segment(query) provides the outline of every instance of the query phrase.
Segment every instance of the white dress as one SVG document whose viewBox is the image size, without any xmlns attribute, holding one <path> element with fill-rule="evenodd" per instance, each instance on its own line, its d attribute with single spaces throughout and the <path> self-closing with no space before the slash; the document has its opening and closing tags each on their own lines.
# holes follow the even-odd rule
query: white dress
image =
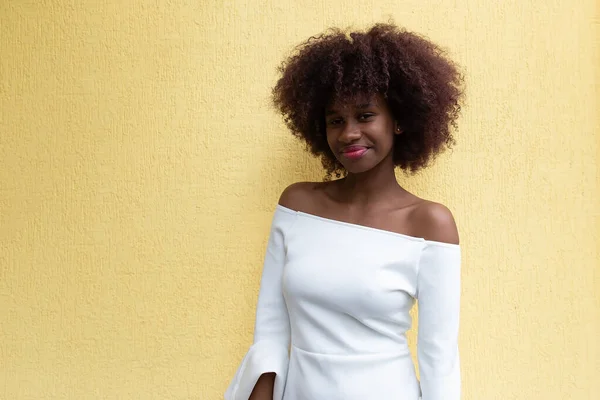
<svg viewBox="0 0 600 400">
<path fill-rule="evenodd" d="M 432 400 L 458 400 L 461 392 L 458 344 L 460 285 L 460 249 L 458 245 L 437 242 L 298 212 L 278 205 L 274 215 L 265 258 L 257 307 L 254 340 L 225 394 L 225 400 L 247 400 L 262 373 L 276 372 L 273 400 Z M 419 315 L 417 353 L 421 382 L 417 380 L 405 333 L 411 326 L 410 310 L 416 299 L 419 303 Z"/>
</svg>

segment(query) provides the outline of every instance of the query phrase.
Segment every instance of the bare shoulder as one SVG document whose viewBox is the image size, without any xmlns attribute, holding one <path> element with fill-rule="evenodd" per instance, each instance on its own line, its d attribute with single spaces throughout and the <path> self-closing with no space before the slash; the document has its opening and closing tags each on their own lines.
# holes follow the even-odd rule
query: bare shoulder
<svg viewBox="0 0 600 400">
<path fill-rule="evenodd" d="M 452 244 L 459 244 L 459 235 L 455 220 L 451 211 L 445 206 L 441 204 L 429 201 L 423 201 L 417 206 L 413 210 L 410 217 L 419 235 L 427 240 L 447 243 Z"/>
<path fill-rule="evenodd" d="M 316 182 L 297 182 L 287 187 L 282 193 L 278 203 L 282 206 L 297 211 L 307 211 L 306 209 L 307 205 L 314 203 L 314 199 L 319 188 L 320 188 L 321 184 Z"/>
</svg>

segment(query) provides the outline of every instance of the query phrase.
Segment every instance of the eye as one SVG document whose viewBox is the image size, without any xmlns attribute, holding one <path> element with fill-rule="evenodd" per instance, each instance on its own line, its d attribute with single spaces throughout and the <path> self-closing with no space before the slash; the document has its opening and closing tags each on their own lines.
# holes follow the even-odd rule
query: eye
<svg viewBox="0 0 600 400">
<path fill-rule="evenodd" d="M 341 118 L 334 118 L 329 120 L 328 120 L 327 124 L 331 126 L 339 125 L 339 124 L 343 123 L 343 119 Z"/>
<path fill-rule="evenodd" d="M 358 120 L 363 122 L 367 122 L 371 120 L 375 115 L 374 113 L 362 113 L 364 114 L 360 114 Z"/>
</svg>

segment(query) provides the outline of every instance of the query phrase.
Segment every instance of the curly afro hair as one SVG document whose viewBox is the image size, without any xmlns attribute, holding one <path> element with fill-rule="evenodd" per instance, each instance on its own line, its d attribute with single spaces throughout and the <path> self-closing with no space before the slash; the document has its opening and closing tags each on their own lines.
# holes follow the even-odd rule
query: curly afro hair
<svg viewBox="0 0 600 400">
<path fill-rule="evenodd" d="M 281 75 L 272 92 L 273 103 L 282 115 L 287 126 L 295 136 L 306 142 L 308 150 L 321 159 L 329 178 L 333 173 L 338 177 L 346 173 L 329 148 L 325 132 L 325 109 L 329 103 L 338 100 L 346 101 L 381 93 L 386 100 L 393 116 L 403 130 L 403 134 L 396 137 L 393 152 L 394 165 L 407 172 L 415 172 L 424 167 L 439 153 L 454 144 L 453 132 L 461 109 L 463 79 L 456 64 L 449 59 L 440 47 L 417 34 L 402 29 L 392 24 L 377 24 L 367 31 L 347 33 L 334 28 L 299 45 L 294 52 L 279 68 Z"/>
</svg>

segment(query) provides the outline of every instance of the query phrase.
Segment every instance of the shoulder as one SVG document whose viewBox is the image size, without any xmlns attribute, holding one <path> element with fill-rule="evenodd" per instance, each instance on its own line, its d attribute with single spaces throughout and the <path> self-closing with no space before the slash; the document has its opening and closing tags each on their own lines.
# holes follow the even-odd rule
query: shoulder
<svg viewBox="0 0 600 400">
<path fill-rule="evenodd" d="M 322 183 L 314 182 L 299 182 L 292 184 L 285 189 L 280 196 L 278 204 L 284 207 L 297 211 L 305 211 L 306 206 L 313 203 L 318 190 L 322 185 Z"/>
<path fill-rule="evenodd" d="M 450 210 L 445 206 L 441 204 L 429 201 L 423 201 L 414 208 L 411 213 L 410 218 L 419 236 L 431 241 L 442 242 L 452 244 L 459 244 L 459 235 L 455 220 Z"/>
</svg>

